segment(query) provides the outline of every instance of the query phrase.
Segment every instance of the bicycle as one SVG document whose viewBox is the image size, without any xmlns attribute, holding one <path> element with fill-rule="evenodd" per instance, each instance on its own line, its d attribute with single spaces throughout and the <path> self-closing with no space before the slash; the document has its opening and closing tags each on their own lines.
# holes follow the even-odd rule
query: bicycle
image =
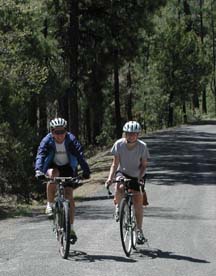
<svg viewBox="0 0 216 276">
<path fill-rule="evenodd" d="M 136 221 L 135 212 L 132 199 L 134 194 L 131 190 L 130 185 L 131 179 L 121 178 L 123 179 L 118 180 L 114 180 L 111 182 L 116 183 L 120 183 L 124 185 L 124 192 L 125 190 L 124 196 L 121 200 L 119 206 L 119 216 L 120 234 L 122 246 L 125 253 L 127 257 L 129 257 L 131 253 L 132 249 L 136 250 L 137 238 L 137 225 Z M 140 183 L 140 188 L 144 190 L 144 185 Z M 107 186 L 108 194 L 111 195 L 112 194 L 108 187 Z"/>
<path fill-rule="evenodd" d="M 64 188 L 67 187 L 77 188 L 80 184 L 80 178 L 79 176 L 77 177 L 55 177 L 51 179 L 47 177 L 45 178 L 52 182 L 50 183 L 56 184 L 56 195 L 55 200 L 53 206 L 53 230 L 56 234 L 57 241 L 59 242 L 59 250 L 60 254 L 63 259 L 67 259 L 69 255 L 70 249 L 70 244 L 74 244 L 77 240 L 71 240 L 70 235 L 71 226 L 70 219 L 70 203 L 68 199 L 65 199 L 64 194 Z"/>
</svg>

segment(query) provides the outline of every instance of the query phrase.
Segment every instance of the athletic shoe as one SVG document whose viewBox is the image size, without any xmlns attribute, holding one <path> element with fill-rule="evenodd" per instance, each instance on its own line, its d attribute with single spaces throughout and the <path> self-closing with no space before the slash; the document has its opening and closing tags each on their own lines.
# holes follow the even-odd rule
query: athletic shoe
<svg viewBox="0 0 216 276">
<path fill-rule="evenodd" d="M 147 240 L 144 236 L 142 230 L 137 230 L 137 244 L 145 244 L 143 243 L 147 242 Z"/>
<path fill-rule="evenodd" d="M 70 231 L 70 241 L 73 245 L 77 240 L 77 236 L 74 230 L 72 228 Z"/>
<path fill-rule="evenodd" d="M 53 212 L 52 208 L 48 203 L 45 211 L 45 214 L 49 217 L 53 216 Z"/>
</svg>

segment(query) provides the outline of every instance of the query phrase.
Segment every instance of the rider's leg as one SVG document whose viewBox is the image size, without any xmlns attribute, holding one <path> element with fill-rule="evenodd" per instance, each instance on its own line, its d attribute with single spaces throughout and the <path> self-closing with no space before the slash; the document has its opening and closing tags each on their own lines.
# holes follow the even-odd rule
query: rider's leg
<svg viewBox="0 0 216 276">
<path fill-rule="evenodd" d="M 121 200 L 124 195 L 124 186 L 120 183 L 116 183 L 115 186 L 114 202 L 115 206 L 115 219 L 118 223 L 119 219 L 119 205 Z M 118 179 L 122 178 L 122 175 L 120 175 L 116 177 L 116 180 L 120 180 Z"/>
<path fill-rule="evenodd" d="M 133 197 L 133 203 L 135 211 L 135 213 L 137 224 L 137 243 L 139 244 L 143 244 L 148 241 L 147 240 L 145 237 L 144 237 L 142 229 L 143 219 L 143 194 L 139 192 L 134 192 L 136 193 Z"/>
<path fill-rule="evenodd" d="M 124 188 L 123 188 L 121 183 L 117 183 L 115 184 L 115 188 L 114 203 L 115 205 L 119 205 L 120 202 L 124 194 Z"/>
<path fill-rule="evenodd" d="M 119 205 L 121 200 L 124 195 L 124 188 L 123 184 L 119 183 L 116 183 L 115 186 L 114 202 L 115 205 Z M 124 177 L 121 172 L 118 172 L 116 175 L 116 180 L 120 180 L 120 179 L 124 178 Z"/>
<path fill-rule="evenodd" d="M 49 203 L 53 203 L 54 201 L 56 189 L 56 185 L 54 185 L 50 180 L 47 184 L 47 202 Z M 52 178 L 57 177 L 59 176 L 59 172 L 58 169 L 54 168 L 49 168 L 51 169 L 48 169 L 47 173 L 48 177 Z"/>
<path fill-rule="evenodd" d="M 134 190 L 133 201 L 134 208 L 135 210 L 135 214 L 137 223 L 137 227 L 140 231 L 142 229 L 143 219 L 143 198 L 142 193 L 135 191 Z"/>
</svg>

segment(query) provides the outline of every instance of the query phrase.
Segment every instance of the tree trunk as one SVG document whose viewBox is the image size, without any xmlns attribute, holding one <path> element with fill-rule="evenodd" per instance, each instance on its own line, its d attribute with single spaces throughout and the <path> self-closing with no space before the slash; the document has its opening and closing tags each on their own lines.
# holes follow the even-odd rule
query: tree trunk
<svg viewBox="0 0 216 276">
<path fill-rule="evenodd" d="M 168 113 L 168 118 L 167 125 L 168 127 L 172 127 L 173 125 L 173 118 L 174 110 L 172 105 L 174 94 L 172 90 L 169 97 Z"/>
<path fill-rule="evenodd" d="M 113 57 L 114 63 L 114 90 L 115 106 L 115 110 L 116 128 L 116 137 L 119 138 L 122 136 L 122 131 L 121 118 L 120 105 L 120 101 L 119 96 L 120 98 L 119 89 L 119 72 L 118 55 L 118 50 L 116 49 L 114 49 Z"/>
<path fill-rule="evenodd" d="M 31 96 L 29 105 L 27 106 L 28 112 L 28 122 L 31 127 L 35 129 L 37 125 L 37 118 L 38 102 L 38 95 L 36 94 L 32 94 Z"/>
<path fill-rule="evenodd" d="M 128 121 L 132 120 L 132 84 L 131 75 L 130 64 L 129 64 L 127 76 L 127 115 Z"/>
<path fill-rule="evenodd" d="M 203 5 L 203 0 L 200 0 L 200 27 L 200 37 L 202 45 L 204 42 L 204 38 L 203 23 L 203 15 L 202 11 Z M 202 92 L 202 112 L 205 114 L 207 114 L 207 108 L 206 93 L 206 89 L 207 88 L 203 87 Z"/>
<path fill-rule="evenodd" d="M 92 119 L 90 108 L 88 104 L 86 111 L 85 110 L 85 115 L 86 131 L 86 140 L 87 144 L 92 144 L 92 131 L 91 133 L 92 126 L 92 122 L 91 117 Z"/>
<path fill-rule="evenodd" d="M 206 92 L 206 88 L 203 88 L 202 93 L 202 113 L 207 114 L 207 107 Z"/>
<path fill-rule="evenodd" d="M 181 0 L 178 0 L 178 19 L 180 22 L 181 14 Z"/>
<path fill-rule="evenodd" d="M 44 137 L 47 132 L 47 105 L 46 96 L 44 96 L 44 93 L 43 93 L 39 95 L 39 137 Z"/>
<path fill-rule="evenodd" d="M 184 12 L 187 17 L 186 18 L 186 26 L 187 24 L 186 32 L 190 32 L 192 30 L 192 26 L 193 22 L 192 23 L 191 15 L 190 6 L 187 0 L 184 0 L 183 2 Z"/>
<path fill-rule="evenodd" d="M 182 108 L 183 114 L 183 122 L 186 123 L 187 123 L 187 114 L 185 101 L 184 100 Z"/>
<path fill-rule="evenodd" d="M 193 106 L 193 110 L 195 113 L 195 109 L 199 109 L 200 106 L 199 103 L 198 89 L 196 84 L 194 82 L 194 85 L 192 89 L 193 89 L 193 95 L 192 100 Z"/>
<path fill-rule="evenodd" d="M 216 113 L 216 56 L 215 39 L 216 39 L 215 36 L 214 18 L 214 17 L 213 13 L 212 15 L 211 13 L 211 21 L 212 37 L 212 52 L 213 68 L 213 76 L 212 85 L 212 89 L 215 99 L 215 115 Z M 215 10 L 214 9 L 213 2 L 211 2 L 211 11 Z"/>
<path fill-rule="evenodd" d="M 77 79 L 78 71 L 78 46 L 79 34 L 78 11 L 78 0 L 68 0 L 69 14 L 69 21 L 70 19 L 68 34 L 69 45 L 68 49 L 69 67 L 69 74 L 70 84 L 68 96 L 68 122 L 69 130 L 73 132 L 77 137 L 78 135 L 79 131 L 78 108 L 78 98 L 77 94 L 78 88 L 78 77 Z"/>
</svg>

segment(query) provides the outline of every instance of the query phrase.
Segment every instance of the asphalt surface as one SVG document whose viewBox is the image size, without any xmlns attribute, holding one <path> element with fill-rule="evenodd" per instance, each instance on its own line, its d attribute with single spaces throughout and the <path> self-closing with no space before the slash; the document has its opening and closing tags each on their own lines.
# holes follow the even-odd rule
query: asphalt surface
<svg viewBox="0 0 216 276">
<path fill-rule="evenodd" d="M 216 122 L 207 122 L 201 125 L 186 126 L 162 132 L 146 137 L 151 157 L 149 164 L 147 187 L 148 197 L 150 204 L 145 210 L 144 221 L 144 232 L 150 243 L 140 247 L 128 259 L 124 254 L 121 246 L 119 230 L 119 224 L 113 220 L 113 204 L 112 199 L 108 199 L 105 189 L 102 187 L 95 196 L 77 204 L 75 225 L 78 236 L 78 241 L 72 248 L 68 260 L 64 260 L 60 257 L 55 236 L 52 232 L 52 223 L 42 214 L 36 214 L 32 217 L 0 220 L 0 276 L 27 276 L 31 275 L 38 276 L 72 275 L 97 276 L 101 275 L 108 276 L 124 275 L 133 276 L 168 276 L 215 276 L 216 270 L 216 189 L 215 185 L 216 175 L 215 169 L 216 159 Z"/>
</svg>

